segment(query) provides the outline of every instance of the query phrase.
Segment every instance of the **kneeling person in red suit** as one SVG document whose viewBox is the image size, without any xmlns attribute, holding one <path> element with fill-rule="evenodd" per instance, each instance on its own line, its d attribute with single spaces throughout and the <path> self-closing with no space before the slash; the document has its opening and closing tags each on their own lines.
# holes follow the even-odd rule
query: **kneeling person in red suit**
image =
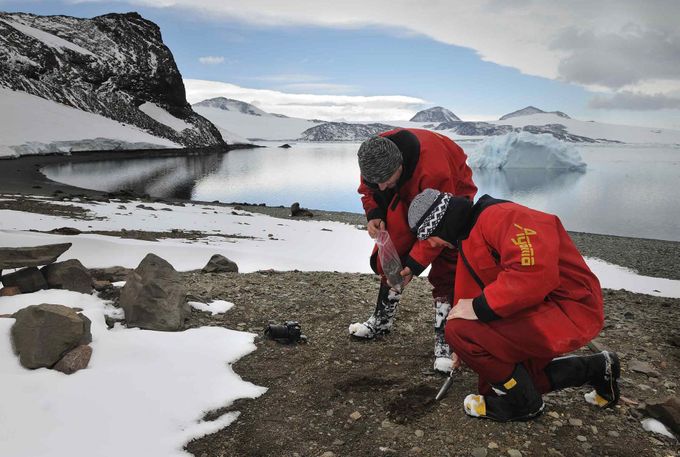
<svg viewBox="0 0 680 457">
<path fill-rule="evenodd" d="M 601 407 L 613 406 L 619 399 L 620 364 L 616 353 L 606 352 L 588 356 L 561 356 L 583 346 L 598 334 L 603 325 L 603 299 L 598 279 L 590 270 L 559 220 L 556 216 L 485 195 L 473 205 L 472 201 L 427 188 L 413 199 L 408 212 L 409 225 L 419 240 L 426 240 L 433 246 L 457 247 L 459 254 L 456 267 L 453 307 L 447 318 L 444 337 L 454 352 L 454 364 L 465 363 L 479 375 L 479 395 L 468 395 L 464 401 L 465 412 L 471 416 L 503 421 L 527 420 L 539 415 L 545 409 L 541 394 L 564 388 L 590 385 L 595 389 L 586 395 L 586 401 Z"/>
</svg>

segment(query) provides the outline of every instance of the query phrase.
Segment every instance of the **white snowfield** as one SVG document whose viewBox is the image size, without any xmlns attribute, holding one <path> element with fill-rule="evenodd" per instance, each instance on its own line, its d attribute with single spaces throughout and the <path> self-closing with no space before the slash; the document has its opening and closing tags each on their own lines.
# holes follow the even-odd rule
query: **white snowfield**
<svg viewBox="0 0 680 457">
<path fill-rule="evenodd" d="M 67 153 L 78 150 L 100 150 L 158 148 L 178 148 L 182 146 L 166 139 L 154 136 L 136 127 L 123 124 L 103 116 L 87 112 L 22 92 L 0 87 L 0 157 L 59 152 Z"/>
<path fill-rule="evenodd" d="M 186 129 L 194 129 L 193 125 L 185 121 L 174 116 L 166 110 L 158 105 L 150 102 L 145 102 L 137 108 L 148 116 L 160 123 L 165 125 L 173 129 L 178 132 L 181 132 Z"/>
<path fill-rule="evenodd" d="M 487 138 L 475 147 L 468 149 L 468 163 L 471 168 L 507 169 L 512 168 L 530 168 L 553 169 L 582 170 L 586 168 L 586 164 L 582 159 L 579 153 L 572 144 L 557 139 L 549 134 L 535 134 L 524 132 L 512 132 L 504 135 Z"/>
<path fill-rule="evenodd" d="M 0 313 L 11 313 L 31 304 L 56 303 L 82 308 L 92 321 L 93 357 L 88 368 L 69 376 L 46 369 L 30 371 L 21 367 L 9 344 L 0 344 L 0 406 L 0 454 L 15 457 L 44 457 L 58 455 L 87 456 L 118 457 L 131 454 L 158 457 L 186 455 L 181 448 L 193 438 L 217 431 L 235 420 L 238 413 L 231 412 L 212 422 L 201 421 L 206 412 L 228 405 L 238 398 L 255 398 L 265 389 L 242 381 L 227 365 L 254 350 L 253 335 L 216 327 L 208 327 L 179 332 L 157 332 L 122 328 L 106 329 L 103 315 L 121 313 L 95 296 L 57 290 L 51 290 L 11 297 L 0 297 Z M 53 202 L 64 205 L 72 204 L 82 207 L 101 220 L 79 220 L 0 209 L 0 247 L 23 246 L 68 242 L 74 245 L 59 260 L 77 258 L 87 267 L 125 266 L 135 268 L 147 253 L 152 252 L 169 261 L 178 270 L 202 268 L 213 254 L 220 253 L 237 262 L 242 273 L 264 269 L 336 271 L 370 273 L 367 259 L 373 244 L 365 231 L 343 223 L 278 219 L 217 206 L 191 204 L 181 207 L 157 203 L 144 203 L 157 211 L 136 208 L 137 202 L 113 202 L 109 203 L 75 202 Z M 595 259 L 586 259 L 604 287 L 670 297 L 680 297 L 680 281 L 641 276 L 630 270 Z M 253 238 L 230 238 L 212 237 L 195 241 L 174 239 L 151 242 L 88 234 L 66 236 L 29 232 L 31 228 L 43 231 L 66 226 L 87 230 L 149 230 L 159 232 L 177 229 L 239 235 Z M 227 312 L 232 304 L 227 296 L 208 304 L 193 302 L 192 306 L 214 313 Z M 0 319 L 0 341 L 9 341 L 13 319 Z"/>
<path fill-rule="evenodd" d="M 569 133 L 594 139 L 603 139 L 628 143 L 653 144 L 680 144 L 680 130 L 666 129 L 609 124 L 591 121 L 585 121 L 574 119 L 569 119 L 550 113 L 539 113 L 514 117 L 501 121 L 491 121 L 490 124 L 503 125 L 511 125 L 515 127 L 521 127 L 529 125 L 535 125 L 539 126 L 551 124 L 559 124 L 564 125 Z"/>
<path fill-rule="evenodd" d="M 297 118 L 281 117 L 266 113 L 260 116 L 233 111 L 225 110 L 213 107 L 198 106 L 194 105 L 193 110 L 210 121 L 216 126 L 242 137 L 250 139 L 291 141 L 300 138 L 302 132 L 319 124 L 309 120 Z"/>
<path fill-rule="evenodd" d="M 58 52 L 63 53 L 63 49 L 67 49 L 86 55 L 94 56 L 94 54 L 90 51 L 67 40 L 61 38 L 55 35 L 33 27 L 31 27 L 20 22 L 20 17 L 17 21 L 6 19 L 0 19 L 7 24 L 26 35 L 27 35 L 40 41 L 47 46 L 59 51 Z"/>
</svg>

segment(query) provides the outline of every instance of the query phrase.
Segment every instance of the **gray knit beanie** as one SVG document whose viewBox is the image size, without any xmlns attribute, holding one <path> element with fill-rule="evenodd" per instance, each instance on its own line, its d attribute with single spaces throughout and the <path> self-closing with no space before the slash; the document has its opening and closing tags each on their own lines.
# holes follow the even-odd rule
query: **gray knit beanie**
<svg viewBox="0 0 680 457">
<path fill-rule="evenodd" d="M 408 222 L 411 229 L 417 236 L 420 241 L 429 238 L 441 222 L 445 214 L 453 194 L 442 192 L 434 189 L 428 188 L 417 195 L 413 200 L 410 205 L 408 213 Z"/>
<path fill-rule="evenodd" d="M 403 161 L 401 152 L 395 143 L 386 138 L 378 136 L 374 136 L 363 142 L 358 151 L 358 160 L 361 174 L 365 181 L 376 184 L 385 182 L 395 173 Z"/>
</svg>

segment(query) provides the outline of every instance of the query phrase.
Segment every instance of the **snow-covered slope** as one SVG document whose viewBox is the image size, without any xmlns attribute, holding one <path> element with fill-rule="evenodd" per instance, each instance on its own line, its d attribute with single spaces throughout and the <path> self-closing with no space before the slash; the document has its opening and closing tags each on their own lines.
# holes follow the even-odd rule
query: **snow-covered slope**
<svg viewBox="0 0 680 457">
<path fill-rule="evenodd" d="M 609 124 L 565 118 L 552 113 L 540 113 L 536 114 L 514 117 L 508 119 L 489 122 L 495 125 L 510 125 L 515 128 L 521 128 L 529 126 L 563 125 L 568 133 L 597 140 L 617 141 L 627 143 L 680 144 L 680 130 L 660 129 Z"/>
<path fill-rule="evenodd" d="M 338 141 L 362 141 L 380 133 L 393 129 L 393 126 L 380 123 L 364 124 L 358 124 L 339 122 L 327 122 L 305 130 L 301 135 L 299 140 L 304 141 L 315 141 L 319 142 Z"/>
<path fill-rule="evenodd" d="M 41 16 L 23 13 L 0 13 L 0 87 L 20 91 L 87 112 L 100 115 L 122 123 L 135 126 L 179 145 L 192 147 L 225 145 L 218 131 L 210 122 L 193 112 L 186 99 L 183 81 L 170 51 L 163 43 L 159 27 L 136 13 L 111 14 L 85 19 L 63 16 Z M 81 139 L 66 131 L 69 140 Z M 34 124 L 35 134 L 39 135 L 41 126 Z M 67 130 L 72 126 L 61 124 Z"/>
<path fill-rule="evenodd" d="M 209 120 L 219 128 L 233 133 L 238 136 L 252 140 L 295 140 L 301 137 L 302 132 L 323 122 L 321 121 L 287 117 L 275 114 L 267 113 L 252 105 L 246 103 L 220 97 L 220 98 L 206 100 L 193 105 L 194 111 Z"/>
<path fill-rule="evenodd" d="M 435 107 L 420 111 L 409 120 L 412 122 L 429 122 L 436 123 L 456 121 L 462 120 L 449 110 L 440 106 Z"/>
<path fill-rule="evenodd" d="M 67 152 L 81 150 L 159 148 L 177 148 L 182 146 L 167 139 L 152 135 L 134 126 L 126 125 L 100 115 L 87 112 L 29 94 L 0 87 L 0 157 L 53 152 Z"/>
<path fill-rule="evenodd" d="M 550 114 L 554 114 L 560 117 L 571 119 L 568 115 L 560 111 L 546 112 L 538 108 L 532 106 L 528 106 L 524 108 L 507 114 L 499 118 L 499 120 L 504 120 L 515 117 L 544 113 Z"/>
</svg>

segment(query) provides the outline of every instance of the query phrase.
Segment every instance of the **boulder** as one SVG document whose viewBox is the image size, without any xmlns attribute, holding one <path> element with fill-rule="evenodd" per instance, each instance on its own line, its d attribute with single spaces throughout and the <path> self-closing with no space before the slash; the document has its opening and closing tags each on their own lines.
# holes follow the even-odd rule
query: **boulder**
<svg viewBox="0 0 680 457">
<path fill-rule="evenodd" d="M 124 309 L 126 322 L 129 327 L 137 327 L 150 330 L 175 331 L 182 330 L 191 310 L 186 302 L 187 292 L 177 272 L 167 261 L 153 254 L 148 254 L 134 271 L 128 276 L 126 284 L 121 291 L 119 302 L 120 306 Z"/>
<path fill-rule="evenodd" d="M 665 398 L 667 399 L 653 401 L 653 400 L 648 401 L 645 409 L 649 415 L 663 423 L 675 433 L 680 435 L 680 398 L 676 396 Z"/>
<path fill-rule="evenodd" d="M 100 292 L 106 290 L 113 288 L 112 283 L 109 281 L 94 280 L 96 281 L 93 281 L 93 286 L 95 290 Z"/>
<path fill-rule="evenodd" d="M 30 247 L 0 248 L 0 270 L 11 268 L 18 268 L 40 266 L 52 263 L 62 254 L 72 246 L 71 242 L 62 244 L 44 245 L 40 246 Z"/>
<path fill-rule="evenodd" d="M 202 272 L 207 273 L 236 272 L 238 272 L 238 265 L 231 260 L 219 254 L 214 254 L 204 268 L 203 267 Z"/>
<path fill-rule="evenodd" d="M 43 275 L 37 267 L 33 266 L 11 273 L 4 275 L 0 279 L 5 287 L 17 287 L 21 293 L 29 293 L 48 288 L 48 285 Z"/>
<path fill-rule="evenodd" d="M 84 267 L 80 261 L 76 259 L 72 259 L 62 262 L 54 263 L 46 266 L 41 269 L 42 273 L 46 280 L 50 288 L 69 290 L 86 294 L 91 294 L 93 289 L 93 280 L 91 275 L 88 270 Z"/>
<path fill-rule="evenodd" d="M 43 304 L 26 307 L 13 314 L 16 320 L 11 330 L 12 343 L 19 356 L 21 365 L 31 369 L 46 367 L 51 367 L 56 363 L 69 351 L 79 345 L 91 341 L 90 322 L 85 316 L 76 313 L 73 309 L 66 306 L 54 304 Z"/>
<path fill-rule="evenodd" d="M 294 202 L 291 206 L 291 216 L 294 217 L 312 217 L 314 216 L 312 212 L 305 208 L 301 208 L 299 202 Z"/>
<path fill-rule="evenodd" d="M 112 267 L 96 269 L 90 269 L 89 271 L 92 276 L 95 280 L 112 282 L 126 281 L 129 273 L 133 271 L 132 269 L 119 266 L 114 266 Z"/>
<path fill-rule="evenodd" d="M 81 369 L 86 368 L 89 363 L 92 353 L 92 347 L 85 345 L 80 345 L 65 354 L 55 365 L 53 369 L 69 375 Z"/>
</svg>

